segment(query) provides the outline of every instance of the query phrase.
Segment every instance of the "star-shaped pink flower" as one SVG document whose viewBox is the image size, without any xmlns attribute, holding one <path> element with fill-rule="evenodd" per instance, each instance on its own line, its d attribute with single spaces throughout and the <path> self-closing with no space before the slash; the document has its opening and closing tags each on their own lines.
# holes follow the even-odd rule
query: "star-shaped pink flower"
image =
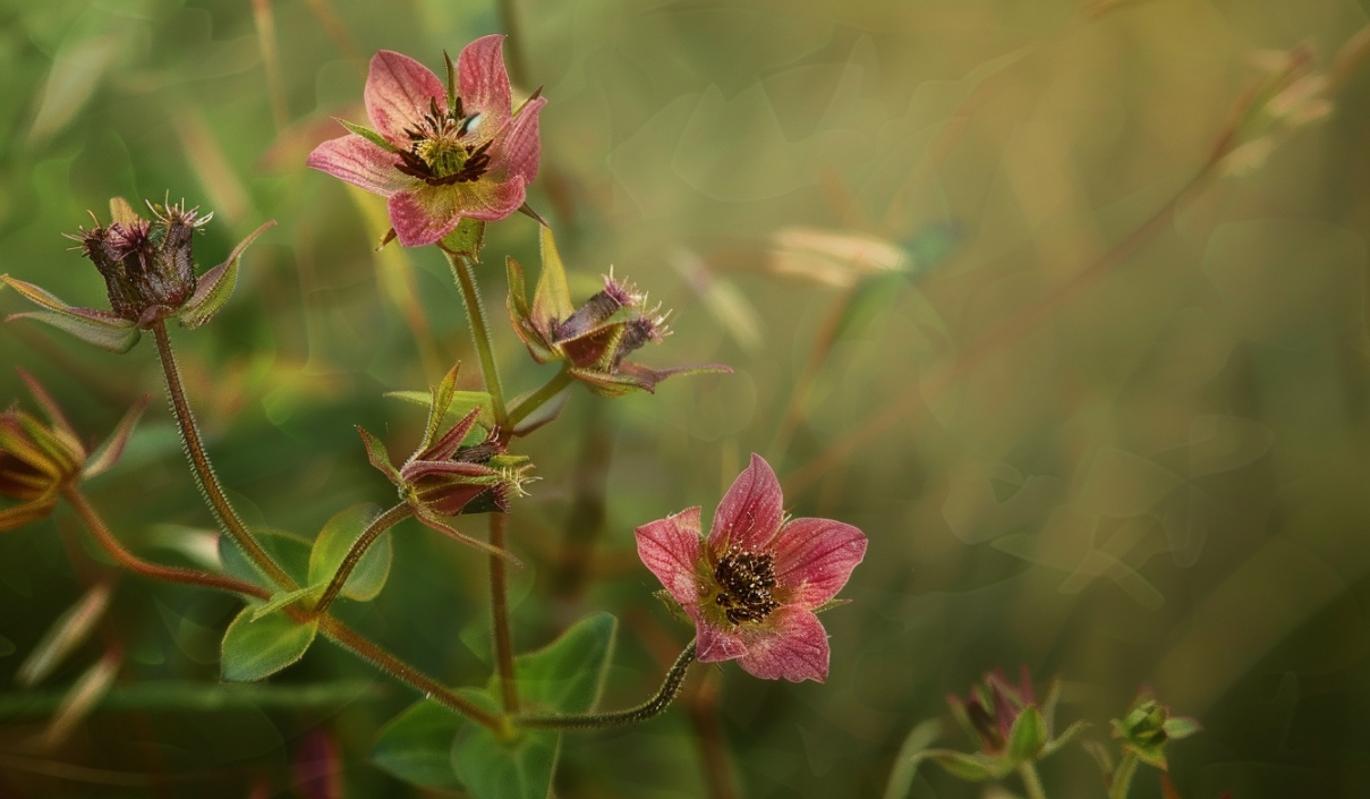
<svg viewBox="0 0 1370 799">
<path fill-rule="evenodd" d="M 737 659 L 744 670 L 761 679 L 826 680 L 830 655 L 826 632 L 814 611 L 837 595 L 864 556 L 868 539 L 858 528 L 837 521 L 812 518 L 785 519 L 782 490 L 770 465 L 754 453 L 749 466 L 739 475 L 717 507 L 707 539 L 702 539 L 698 506 L 636 528 L 638 556 L 695 623 L 697 657 L 702 663 Z"/>
<path fill-rule="evenodd" d="M 390 218 L 399 242 L 407 247 L 433 244 L 451 232 L 463 218 L 491 221 L 507 217 L 523 205 L 527 186 L 537 175 L 540 151 L 537 118 L 546 98 L 536 96 L 512 110 L 510 85 L 502 55 L 503 35 L 489 35 L 472 41 L 460 54 L 454 78 L 450 73 L 447 87 L 434 73 L 409 56 L 383 49 L 372 58 L 364 93 L 365 107 L 374 130 L 345 123 L 352 133 L 320 144 L 308 157 L 307 165 L 387 198 Z"/>
</svg>

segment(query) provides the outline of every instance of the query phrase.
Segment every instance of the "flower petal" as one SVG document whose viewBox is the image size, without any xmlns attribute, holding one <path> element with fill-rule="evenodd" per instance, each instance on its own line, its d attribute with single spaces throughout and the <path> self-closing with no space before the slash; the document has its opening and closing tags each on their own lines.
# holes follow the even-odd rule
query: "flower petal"
<svg viewBox="0 0 1370 799">
<path fill-rule="evenodd" d="M 450 187 L 422 186 L 412 191 L 401 192 L 389 197 L 388 206 L 391 223 L 401 244 L 408 247 L 429 245 L 441 239 L 454 229 L 461 219 L 456 192 Z"/>
<path fill-rule="evenodd" d="M 722 553 L 732 546 L 758 551 L 765 549 L 781 528 L 783 492 L 772 468 L 761 456 L 753 453 L 749 465 L 736 479 L 717 507 L 713 518 L 708 544 L 712 552 Z"/>
<path fill-rule="evenodd" d="M 445 85 L 433 72 L 415 59 L 394 51 L 380 50 L 371 60 L 364 95 L 364 103 L 372 126 L 388 139 L 400 146 L 409 144 L 404 129 L 419 127 L 430 108 L 430 100 L 437 103 L 439 112 L 447 112 Z"/>
<path fill-rule="evenodd" d="M 776 612 L 769 621 L 772 626 L 767 632 L 747 642 L 746 651 L 738 663 L 745 671 L 760 679 L 783 679 L 793 682 L 808 680 L 824 682 L 828 674 L 830 653 L 826 632 L 817 617 L 809 610 L 797 607 L 786 607 Z"/>
<path fill-rule="evenodd" d="M 546 97 L 538 97 L 525 104 L 508 124 L 493 149 L 492 161 L 503 166 L 506 175 L 522 177 L 525 184 L 531 183 L 537 175 L 540 157 L 539 114 L 547 102 Z"/>
<path fill-rule="evenodd" d="M 789 601 L 808 608 L 814 608 L 834 597 L 846 583 L 852 571 L 863 559 L 867 546 L 867 537 L 856 527 L 828 519 L 798 518 L 786 524 L 774 542 L 776 579 L 780 588 L 791 592 Z"/>
<path fill-rule="evenodd" d="M 494 221 L 510 216 L 523 204 L 526 197 L 526 183 L 520 176 L 512 176 L 506 180 L 496 181 L 488 177 L 476 181 L 456 184 L 459 195 L 461 216 L 487 221 Z"/>
<path fill-rule="evenodd" d="M 668 517 L 637 527 L 635 532 L 638 554 L 643 563 L 657 578 L 674 599 L 683 606 L 693 606 L 699 599 L 700 589 L 695 572 L 700 561 L 700 507 L 695 506 Z"/>
<path fill-rule="evenodd" d="M 399 157 L 354 133 L 320 143 L 309 155 L 306 162 L 307 166 L 387 198 L 415 183 L 414 179 L 405 175 L 395 168 Z"/>
<path fill-rule="evenodd" d="M 696 655 L 698 660 L 703 663 L 728 661 L 745 656 L 749 650 L 749 645 L 739 633 L 733 629 L 725 629 L 714 626 L 704 619 L 696 606 L 690 606 L 685 609 L 696 623 Z"/>
<path fill-rule="evenodd" d="M 503 35 L 493 34 L 475 39 L 460 52 L 458 64 L 459 80 L 458 91 L 466 114 L 480 113 L 483 117 L 478 124 L 486 130 L 497 130 L 505 124 L 511 113 L 510 85 L 502 53 Z"/>
</svg>

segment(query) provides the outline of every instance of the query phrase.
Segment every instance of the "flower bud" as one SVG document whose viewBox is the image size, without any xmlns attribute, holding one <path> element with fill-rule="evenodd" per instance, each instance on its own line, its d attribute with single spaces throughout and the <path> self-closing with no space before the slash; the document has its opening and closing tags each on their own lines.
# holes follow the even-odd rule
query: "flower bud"
<svg viewBox="0 0 1370 799">
<path fill-rule="evenodd" d="M 80 242 L 82 253 L 93 262 L 105 281 L 111 308 L 116 315 L 143 326 L 176 313 L 195 293 L 197 282 L 193 257 L 193 237 L 195 232 L 212 218 L 212 214 L 200 215 L 196 209 L 186 209 L 183 203 L 159 205 L 150 204 L 155 220 L 148 220 L 136 215 L 126 216 L 105 226 L 83 229 L 74 238 Z"/>
<path fill-rule="evenodd" d="M 1199 725 L 1194 719 L 1172 715 L 1171 710 L 1150 696 L 1143 695 L 1138 697 L 1123 718 L 1110 721 L 1113 737 L 1120 740 L 1124 749 L 1133 754 L 1143 762 L 1163 770 L 1168 768 L 1164 749 L 1170 740 L 1188 737 L 1199 730 Z"/>
</svg>

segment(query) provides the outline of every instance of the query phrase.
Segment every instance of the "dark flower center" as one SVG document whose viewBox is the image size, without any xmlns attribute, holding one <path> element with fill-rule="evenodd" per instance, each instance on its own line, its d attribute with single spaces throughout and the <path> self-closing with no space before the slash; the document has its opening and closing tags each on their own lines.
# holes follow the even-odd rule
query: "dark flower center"
<svg viewBox="0 0 1370 799">
<path fill-rule="evenodd" d="M 400 162 L 397 167 L 401 172 L 423 180 L 430 185 L 446 185 L 477 180 L 487 172 L 491 161 L 488 151 L 494 139 L 486 139 L 482 144 L 475 131 L 480 121 L 481 114 L 465 115 L 460 98 L 456 98 L 452 110 L 441 112 L 434 99 L 430 98 L 429 110 L 419 125 L 404 131 L 410 142 L 410 149 L 399 152 Z"/>
<path fill-rule="evenodd" d="M 777 583 L 774 571 L 774 560 L 773 555 L 742 550 L 732 547 L 726 552 L 714 569 L 714 576 L 720 590 L 715 600 L 729 622 L 735 625 L 745 621 L 754 622 L 761 621 L 780 606 L 771 593 Z"/>
</svg>

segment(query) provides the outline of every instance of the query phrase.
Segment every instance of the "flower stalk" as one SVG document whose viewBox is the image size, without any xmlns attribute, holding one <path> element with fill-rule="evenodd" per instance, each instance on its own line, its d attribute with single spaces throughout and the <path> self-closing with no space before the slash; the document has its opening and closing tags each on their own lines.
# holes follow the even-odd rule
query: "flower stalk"
<svg viewBox="0 0 1370 799">
<path fill-rule="evenodd" d="M 1027 799 L 1047 799 L 1046 793 L 1036 768 L 1032 761 L 1026 761 L 1018 767 L 1018 774 L 1023 784 Z"/>
<path fill-rule="evenodd" d="M 152 327 L 172 409 L 192 471 L 203 496 L 222 527 L 262 573 L 279 586 L 288 590 L 296 588 L 294 582 L 260 545 L 237 513 L 222 488 L 204 446 L 181 380 L 174 352 L 164 322 L 159 320 Z"/>
<path fill-rule="evenodd" d="M 507 422 L 510 431 L 506 435 L 512 434 L 512 429 L 558 395 L 573 382 L 573 377 L 567 369 L 563 368 L 544 384 L 535 391 L 509 410 Z"/>
<path fill-rule="evenodd" d="M 1129 795 L 1131 784 L 1136 772 L 1139 762 L 1138 756 L 1130 752 L 1125 752 L 1122 757 L 1117 767 L 1113 772 L 1108 791 L 1108 799 L 1125 799 Z"/>
<path fill-rule="evenodd" d="M 618 711 L 578 715 L 522 716 L 515 719 L 518 726 L 533 729 L 581 730 L 614 727 L 638 723 L 652 718 L 664 712 L 678 696 L 689 668 L 696 658 L 696 641 L 691 641 L 672 664 L 656 694 L 646 701 L 634 707 Z"/>
<path fill-rule="evenodd" d="M 266 589 L 222 575 L 192 569 L 156 564 L 142 559 L 125 548 L 112 533 L 103 519 L 80 490 L 73 485 L 63 489 L 62 495 L 77 514 L 100 546 L 121 566 L 139 575 L 162 581 L 192 585 L 248 596 L 265 601 L 270 595 Z"/>
<path fill-rule="evenodd" d="M 314 615 L 323 615 L 341 591 L 353 571 L 369 548 L 381 534 L 413 514 L 412 506 L 402 501 L 388 509 L 370 523 L 352 544 L 312 611 Z"/>
<path fill-rule="evenodd" d="M 443 252 L 448 261 L 460 290 L 467 315 L 474 345 L 479 358 L 486 390 L 491 396 L 492 406 L 497 426 L 502 429 L 508 425 L 508 411 L 505 404 L 503 389 L 493 351 L 489 325 L 485 315 L 483 302 L 480 295 L 471 260 L 468 256 L 455 254 L 444 248 Z"/>
<path fill-rule="evenodd" d="M 489 558 L 489 573 L 491 600 L 492 634 L 501 693 L 502 705 L 506 714 L 516 714 L 519 710 L 519 703 L 512 638 L 508 606 L 507 569 L 505 558 L 491 554 Z M 505 549 L 505 533 L 507 514 L 500 512 L 490 513 L 489 542 L 492 547 L 501 550 Z"/>
</svg>

